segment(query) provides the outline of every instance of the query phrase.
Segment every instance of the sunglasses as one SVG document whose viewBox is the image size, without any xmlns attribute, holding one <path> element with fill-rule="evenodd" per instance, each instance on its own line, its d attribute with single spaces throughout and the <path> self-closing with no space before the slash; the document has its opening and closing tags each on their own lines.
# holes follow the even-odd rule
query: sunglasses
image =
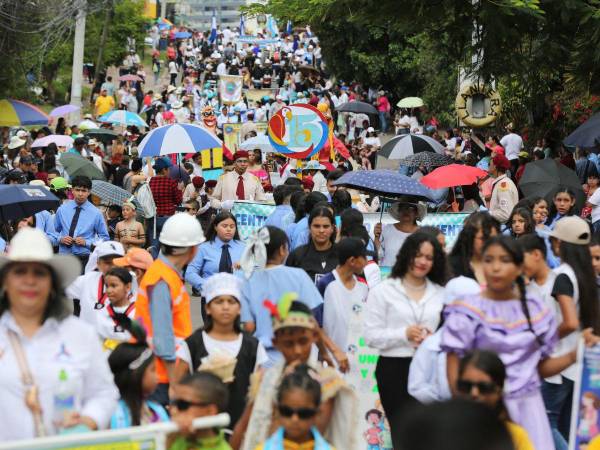
<svg viewBox="0 0 600 450">
<path fill-rule="evenodd" d="M 204 407 L 209 405 L 211 403 L 202 403 L 200 402 L 196 403 L 181 399 L 175 399 L 170 401 L 170 406 L 176 408 L 180 411 L 185 411 L 194 406 L 199 407 Z"/>
<path fill-rule="evenodd" d="M 313 417 L 317 414 L 317 410 L 313 408 L 304 408 L 294 409 L 284 405 L 281 405 L 278 407 L 279 413 L 282 417 L 289 418 L 294 417 L 292 416 L 297 415 L 299 419 L 304 420 L 309 419 Z"/>
<path fill-rule="evenodd" d="M 472 382 L 465 380 L 459 380 L 457 383 L 457 389 L 460 393 L 465 394 L 471 394 L 473 387 L 477 387 L 478 392 L 483 395 L 488 395 L 497 392 L 498 387 L 495 383 L 491 382 Z"/>
</svg>

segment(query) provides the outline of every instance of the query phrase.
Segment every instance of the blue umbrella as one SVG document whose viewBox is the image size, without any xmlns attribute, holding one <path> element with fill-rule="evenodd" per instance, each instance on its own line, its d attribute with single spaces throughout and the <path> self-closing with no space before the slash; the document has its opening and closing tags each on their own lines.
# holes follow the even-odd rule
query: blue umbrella
<svg viewBox="0 0 600 450">
<path fill-rule="evenodd" d="M 166 155 L 177 153 L 195 153 L 204 149 L 219 148 L 223 146 L 222 142 L 206 129 L 197 125 L 189 124 L 173 124 L 156 128 L 149 132 L 143 139 L 138 147 L 140 157 L 146 157 Z"/>
<path fill-rule="evenodd" d="M 47 189 L 39 186 L 25 185 L 0 185 L 0 222 L 5 223 L 10 220 L 17 220 L 34 215 L 34 214 L 43 210 L 54 209 L 60 205 L 60 200 Z"/>
<path fill-rule="evenodd" d="M 384 197 L 395 198 L 402 196 L 409 196 L 425 200 L 433 200 L 432 194 L 430 190 L 416 180 L 391 170 L 359 170 L 346 173 L 333 184 L 337 186 L 343 186 L 358 190 L 363 191 Z"/>
<path fill-rule="evenodd" d="M 101 116 L 98 120 L 102 122 L 110 123 L 119 125 L 123 126 L 127 126 L 148 127 L 146 123 L 138 114 L 131 112 L 123 110 L 113 110 Z"/>
<path fill-rule="evenodd" d="M 566 147 L 594 148 L 600 144 L 600 113 L 597 113 L 591 117 L 568 136 L 567 136 L 563 142 Z"/>
<path fill-rule="evenodd" d="M 176 39 L 186 39 L 191 37 L 191 33 L 190 32 L 182 31 L 180 32 L 178 32 L 174 35 Z"/>
</svg>

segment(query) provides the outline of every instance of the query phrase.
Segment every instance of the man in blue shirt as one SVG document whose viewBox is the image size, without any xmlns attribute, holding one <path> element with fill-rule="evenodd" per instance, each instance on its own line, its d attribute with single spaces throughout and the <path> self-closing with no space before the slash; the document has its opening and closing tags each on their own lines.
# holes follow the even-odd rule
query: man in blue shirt
<svg viewBox="0 0 600 450">
<path fill-rule="evenodd" d="M 265 222 L 265 225 L 275 226 L 285 231 L 290 224 L 293 223 L 295 215 L 291 206 L 290 205 L 290 198 L 293 193 L 303 189 L 299 186 L 291 186 L 283 184 L 275 187 L 273 192 L 273 196 L 276 206 L 275 210 L 268 217 Z"/>
<path fill-rule="evenodd" d="M 65 203 L 57 210 L 54 221 L 54 227 L 58 236 L 60 254 L 71 254 L 79 258 L 84 268 L 94 245 L 98 242 L 109 240 L 109 236 L 106 224 L 101 213 L 93 204 L 88 201 L 92 186 L 91 180 L 84 176 L 75 176 L 71 182 L 74 199 Z"/>
</svg>

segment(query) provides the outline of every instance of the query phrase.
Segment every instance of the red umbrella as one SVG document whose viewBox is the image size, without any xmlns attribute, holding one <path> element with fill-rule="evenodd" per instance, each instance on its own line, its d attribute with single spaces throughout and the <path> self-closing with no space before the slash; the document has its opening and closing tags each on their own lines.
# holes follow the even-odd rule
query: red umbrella
<svg viewBox="0 0 600 450">
<path fill-rule="evenodd" d="M 127 74 L 120 77 L 119 76 L 119 81 L 133 82 L 142 81 L 142 78 L 136 75 L 131 74 Z"/>
<path fill-rule="evenodd" d="M 457 164 L 453 164 L 440 167 L 434 170 L 429 174 L 420 179 L 421 183 L 432 189 L 437 189 L 465 185 L 470 185 L 477 182 L 478 179 L 487 176 L 487 172 L 476 167 Z"/>
</svg>

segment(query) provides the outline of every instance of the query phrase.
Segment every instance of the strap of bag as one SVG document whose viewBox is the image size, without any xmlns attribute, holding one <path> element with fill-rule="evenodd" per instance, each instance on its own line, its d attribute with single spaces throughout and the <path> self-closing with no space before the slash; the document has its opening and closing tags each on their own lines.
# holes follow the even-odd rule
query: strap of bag
<svg viewBox="0 0 600 450">
<path fill-rule="evenodd" d="M 39 392 L 28 364 L 27 359 L 18 335 L 12 330 L 7 330 L 8 337 L 15 354 L 21 375 L 22 382 L 26 388 L 26 395 L 25 402 L 27 406 L 31 411 L 34 419 L 36 437 L 42 437 L 47 435 L 43 420 L 41 406 L 39 400 Z"/>
</svg>

